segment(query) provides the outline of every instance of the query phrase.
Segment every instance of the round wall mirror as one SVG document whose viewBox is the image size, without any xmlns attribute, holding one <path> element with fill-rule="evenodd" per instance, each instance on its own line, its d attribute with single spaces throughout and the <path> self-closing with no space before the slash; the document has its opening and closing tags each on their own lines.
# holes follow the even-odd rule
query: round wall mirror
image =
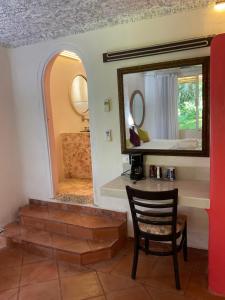
<svg viewBox="0 0 225 300">
<path fill-rule="evenodd" d="M 141 127 L 143 124 L 145 116 L 145 106 L 144 97 L 141 91 L 137 90 L 135 91 L 134 91 L 131 97 L 130 104 L 130 110 L 134 123 L 135 126 L 137 127 Z"/>
<path fill-rule="evenodd" d="M 71 89 L 71 102 L 72 106 L 76 112 L 77 113 L 81 116 L 83 116 L 88 113 L 88 98 L 87 83 L 87 79 L 82 75 L 78 75 L 73 79 Z"/>
</svg>

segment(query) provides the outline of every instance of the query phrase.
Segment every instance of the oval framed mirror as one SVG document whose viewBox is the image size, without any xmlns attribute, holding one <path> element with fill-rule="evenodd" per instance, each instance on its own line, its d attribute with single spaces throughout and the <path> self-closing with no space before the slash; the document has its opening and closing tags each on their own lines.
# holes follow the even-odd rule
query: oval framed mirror
<svg viewBox="0 0 225 300">
<path fill-rule="evenodd" d="M 144 97 L 140 90 L 135 90 L 132 94 L 130 102 L 130 112 L 133 119 L 134 125 L 139 128 L 143 125 L 145 116 L 145 104 Z"/>
<path fill-rule="evenodd" d="M 71 103 L 73 108 L 78 115 L 82 116 L 82 117 L 88 113 L 88 98 L 87 81 L 86 77 L 82 75 L 76 75 L 72 82 L 70 94 Z"/>
</svg>

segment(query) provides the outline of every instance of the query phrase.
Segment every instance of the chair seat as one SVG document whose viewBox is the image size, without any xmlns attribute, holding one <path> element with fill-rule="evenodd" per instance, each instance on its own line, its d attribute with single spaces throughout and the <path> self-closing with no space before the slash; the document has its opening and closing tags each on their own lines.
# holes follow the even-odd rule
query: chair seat
<svg viewBox="0 0 225 300">
<path fill-rule="evenodd" d="M 168 235 L 172 234 L 172 226 L 170 225 L 157 225 L 147 224 L 139 222 L 139 227 L 141 231 L 151 234 L 160 235 Z M 185 225 L 186 219 L 187 221 L 187 216 L 183 215 L 178 215 L 177 218 L 176 232 L 178 233 L 183 231 Z M 171 217 L 163 217 L 165 218 L 156 217 L 150 218 L 152 217 L 146 217 L 144 218 L 153 221 L 171 221 Z"/>
</svg>

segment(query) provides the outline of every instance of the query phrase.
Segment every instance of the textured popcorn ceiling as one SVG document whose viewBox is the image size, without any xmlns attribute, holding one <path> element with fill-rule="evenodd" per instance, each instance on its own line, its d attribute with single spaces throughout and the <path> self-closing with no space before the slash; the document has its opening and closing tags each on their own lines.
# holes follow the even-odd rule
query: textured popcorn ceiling
<svg viewBox="0 0 225 300">
<path fill-rule="evenodd" d="M 88 31 L 103 27 L 127 22 L 131 22 L 143 19 L 156 17 L 208 6 L 215 2 L 210 0 L 0 0 L 0 45 L 7 47 L 16 47 L 30 44 L 45 40 L 53 39 L 59 37 Z"/>
</svg>

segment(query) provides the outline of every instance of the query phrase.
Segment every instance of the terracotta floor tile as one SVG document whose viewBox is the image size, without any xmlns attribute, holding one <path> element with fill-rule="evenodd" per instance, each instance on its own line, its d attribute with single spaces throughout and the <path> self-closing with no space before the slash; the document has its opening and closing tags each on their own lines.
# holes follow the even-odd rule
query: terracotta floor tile
<svg viewBox="0 0 225 300">
<path fill-rule="evenodd" d="M 110 293 L 106 295 L 107 300 L 152 300 L 150 296 L 147 292 L 143 287 L 134 287 L 136 288 L 132 288 L 124 290 L 117 291 Z"/>
<path fill-rule="evenodd" d="M 36 255 L 26 251 L 23 251 L 23 265 L 33 263 L 44 261 L 49 259 L 48 258 L 40 255 Z"/>
<path fill-rule="evenodd" d="M 49 212 L 48 213 L 48 208 L 44 206 L 43 207 L 39 206 L 31 207 L 33 206 L 26 206 L 20 209 L 20 214 L 24 216 L 27 216 L 35 218 L 36 217 L 40 219 L 44 219 L 48 218 Z"/>
<path fill-rule="evenodd" d="M 67 225 L 63 223 L 57 222 L 53 222 L 45 221 L 45 230 L 51 232 L 57 233 L 60 234 L 65 234 L 66 236 L 67 232 Z"/>
<path fill-rule="evenodd" d="M 119 290 L 136 287 L 139 286 L 137 282 L 129 278 L 122 276 L 98 272 L 98 275 L 101 283 L 106 294 L 114 291 Z"/>
<path fill-rule="evenodd" d="M 60 292 L 58 279 L 53 281 L 50 281 L 42 283 L 38 283 L 21 287 L 20 289 L 19 296 L 19 300 L 60 300 Z"/>
<path fill-rule="evenodd" d="M 58 278 L 58 274 L 57 267 L 56 263 L 52 261 L 43 261 L 45 262 L 40 262 L 26 265 L 22 267 L 21 284 L 22 285 L 30 284 L 39 282 L 43 282 L 53 280 Z"/>
<path fill-rule="evenodd" d="M 101 228 L 108 227 L 117 226 L 121 225 L 122 221 L 114 219 L 108 217 L 91 215 L 87 214 L 80 214 L 72 212 L 65 211 L 59 210 L 50 210 L 49 213 L 49 218 L 53 220 L 58 221 L 70 224 L 84 227 L 89 228 Z"/>
<path fill-rule="evenodd" d="M 23 242 L 22 245 L 23 249 L 27 252 L 31 253 L 35 255 L 43 257 L 52 258 L 53 256 L 53 249 L 51 247 L 45 246 L 41 246 L 37 244 L 35 244 L 31 242 Z"/>
<path fill-rule="evenodd" d="M 85 240 L 83 240 L 75 239 L 63 236 L 62 235 L 52 234 L 52 240 L 53 246 L 57 248 L 58 249 L 68 251 L 72 251 L 76 253 L 82 253 L 90 251 L 90 248 L 88 242 Z"/>
<path fill-rule="evenodd" d="M 5 226 L 4 236 L 5 235 L 6 237 L 10 237 L 8 236 L 12 237 L 20 235 L 21 230 L 21 226 L 18 223 L 14 222 L 15 223 L 11 223 Z"/>
<path fill-rule="evenodd" d="M 147 278 L 151 273 L 153 269 L 154 264 L 156 263 L 157 259 L 155 256 L 146 256 L 144 253 L 140 252 L 140 254 L 137 271 L 137 279 L 143 278 Z M 133 258 L 133 254 L 128 254 L 130 255 L 126 255 L 121 259 L 120 263 L 115 267 L 115 269 L 111 272 L 119 275 L 128 276 L 130 279 L 131 273 L 132 264 Z"/>
<path fill-rule="evenodd" d="M 203 273 L 203 272 L 207 272 L 208 266 L 208 251 L 204 250 L 189 248 L 188 251 L 188 264 L 193 266 L 194 272 Z"/>
<path fill-rule="evenodd" d="M 175 289 L 172 291 L 164 290 L 164 291 L 160 288 L 153 288 L 146 286 L 146 288 L 150 295 L 152 299 L 153 300 L 194 300 L 196 299 L 185 295 L 183 292 L 184 291 L 179 291 Z"/>
<path fill-rule="evenodd" d="M 49 218 L 52 220 L 60 222 L 65 223 L 71 224 L 73 220 L 76 215 L 74 215 L 74 214 L 67 211 L 60 210 L 54 209 L 50 209 L 49 212 Z"/>
<path fill-rule="evenodd" d="M 208 288 L 208 277 L 206 272 L 202 272 L 202 273 L 196 270 L 193 270 L 193 271 L 186 289 L 185 292 L 185 293 L 188 297 L 192 297 L 196 299 L 197 300 L 215 300 L 224 299 L 220 297 L 209 293 Z"/>
<path fill-rule="evenodd" d="M 6 269 L 1 268 L 0 271 L 0 291 L 7 290 L 7 289 L 11 289 L 15 288 L 19 286 L 20 272 L 20 268 L 15 268 L 9 267 L 11 268 L 4 268 Z"/>
<path fill-rule="evenodd" d="M 73 237 L 75 238 L 86 239 L 93 239 L 93 234 L 92 229 L 88 228 L 85 228 L 81 226 L 72 225 L 68 225 L 67 228 L 68 234 Z"/>
<path fill-rule="evenodd" d="M 81 263 L 85 265 L 92 264 L 90 263 L 95 263 L 99 261 L 102 261 L 107 260 L 111 258 L 111 253 L 110 249 L 106 249 L 108 248 L 104 249 L 101 249 L 96 251 L 88 252 L 90 253 L 85 253 L 81 255 Z"/>
<path fill-rule="evenodd" d="M 104 261 L 88 265 L 87 266 L 88 268 L 102 272 L 104 272 L 108 273 L 113 271 L 123 259 L 125 255 L 122 251 L 118 254 L 118 255 L 114 257 L 107 261 Z"/>
<path fill-rule="evenodd" d="M 15 289 L 7 290 L 0 292 L 0 300 L 17 300 L 18 290 L 18 288 Z"/>
<path fill-rule="evenodd" d="M 22 250 L 15 248 L 16 249 L 4 248 L 0 250 L 0 270 L 1 268 L 12 267 L 17 267 L 21 266 L 22 262 Z"/>
<path fill-rule="evenodd" d="M 107 299 L 103 296 L 98 296 L 100 297 L 95 297 L 88 300 L 105 300 Z"/>
<path fill-rule="evenodd" d="M 66 277 L 80 274 L 82 272 L 91 272 L 89 271 L 91 270 L 86 267 L 74 264 L 65 263 L 61 262 L 59 262 L 58 265 L 59 273 L 60 277 Z"/>
<path fill-rule="evenodd" d="M 81 255 L 76 253 L 65 251 L 59 250 L 55 250 L 54 252 L 54 256 L 57 261 L 61 261 L 66 262 L 72 264 L 81 264 Z"/>
<path fill-rule="evenodd" d="M 21 224 L 25 225 L 23 226 L 28 226 L 33 227 L 40 230 L 44 230 L 45 228 L 45 223 L 40 219 L 35 217 L 21 216 Z"/>
<path fill-rule="evenodd" d="M 52 243 L 51 235 L 48 232 L 35 229 L 30 227 L 25 228 L 23 227 L 21 231 L 21 239 L 27 241 L 40 245 L 47 246 L 51 247 Z"/>
<path fill-rule="evenodd" d="M 2 235 L 0 235 L 0 250 L 4 248 L 6 248 L 6 238 Z"/>
<path fill-rule="evenodd" d="M 174 290 L 175 286 L 175 279 L 174 274 L 172 256 L 167 256 L 169 257 L 157 257 L 157 259 L 156 263 L 153 267 L 149 274 L 143 274 L 143 271 L 140 270 L 137 274 L 137 280 L 147 285 L 155 287 L 159 287 L 163 289 L 170 289 Z M 188 281 L 190 277 L 192 267 L 188 262 L 184 263 L 182 257 L 179 257 L 179 266 L 180 276 L 181 288 L 184 289 L 187 285 Z M 148 258 L 148 256 L 145 257 Z"/>
<path fill-rule="evenodd" d="M 109 247 L 115 242 L 113 241 L 108 241 L 110 240 L 103 241 L 99 240 L 101 241 L 88 241 L 88 244 L 91 250 L 97 250 Z"/>
<path fill-rule="evenodd" d="M 87 273 L 82 273 L 79 275 L 63 278 L 61 280 L 61 284 L 63 299 L 66 300 L 80 300 L 93 297 L 101 296 L 103 295 L 103 291 L 101 287 L 97 276 L 95 272 L 91 272 Z"/>
</svg>

